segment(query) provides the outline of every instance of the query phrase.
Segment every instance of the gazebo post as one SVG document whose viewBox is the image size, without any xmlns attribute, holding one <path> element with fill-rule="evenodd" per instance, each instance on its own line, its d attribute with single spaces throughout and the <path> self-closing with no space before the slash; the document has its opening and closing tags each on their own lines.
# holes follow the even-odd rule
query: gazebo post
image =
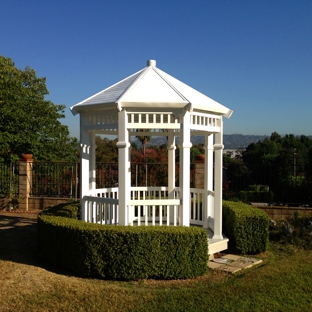
<svg viewBox="0 0 312 312">
<path fill-rule="evenodd" d="M 90 168 L 90 149 L 91 141 L 89 132 L 84 130 L 83 126 L 80 126 L 80 164 L 81 162 L 80 169 L 80 176 L 83 177 L 80 181 L 80 192 L 81 200 L 85 196 L 89 196 L 90 194 L 91 185 Z M 86 207 L 87 203 L 83 200 L 81 202 L 81 218 L 83 221 L 87 221 L 88 217 L 86 214 Z M 81 113 L 80 118 L 81 125 L 83 124 L 85 116 Z"/>
<path fill-rule="evenodd" d="M 190 226 L 190 149 L 192 145 L 190 141 L 190 114 L 189 110 L 185 110 L 182 119 L 181 138 L 180 136 L 181 141 L 180 156 L 180 191 L 182 194 L 181 198 L 182 198 L 182 219 L 181 226 Z"/>
<path fill-rule="evenodd" d="M 92 194 L 92 196 L 97 196 L 97 194 L 95 194 L 96 186 L 96 150 L 95 137 L 95 133 L 96 132 L 92 131 L 90 133 L 90 139 L 91 143 L 90 148 L 89 166 L 90 170 L 90 190 Z M 95 220 L 97 219 L 97 203 L 95 202 L 93 202 L 92 213 L 92 219 Z"/>
<path fill-rule="evenodd" d="M 173 130 L 169 130 L 168 135 L 168 198 L 173 200 L 175 196 L 174 192 L 175 186 L 175 138 Z M 175 223 L 174 216 L 174 206 L 170 206 L 170 215 L 169 213 L 171 223 Z"/>
<path fill-rule="evenodd" d="M 130 142 L 129 141 L 129 135 L 127 127 L 127 114 L 126 110 L 123 110 L 118 113 L 118 140 L 117 144 L 118 150 L 118 184 L 119 192 L 118 196 L 119 202 L 119 212 L 118 221 L 119 225 L 128 225 L 129 221 L 128 219 L 129 213 L 128 208 L 128 203 L 130 198 L 131 184 L 131 175 L 129 153 Z"/>
<path fill-rule="evenodd" d="M 222 230 L 222 186 L 223 164 L 223 131 L 222 118 L 220 115 L 220 132 L 215 134 L 215 141 L 214 148 L 215 156 L 214 191 L 215 196 L 214 203 L 214 234 L 213 239 L 223 239 Z"/>
<path fill-rule="evenodd" d="M 205 135 L 205 162 L 204 169 L 205 167 L 204 180 L 204 184 L 205 194 L 204 200 L 203 207 L 205 207 L 204 218 L 204 228 L 208 228 L 209 226 L 209 222 L 213 217 L 214 219 L 214 211 L 213 206 L 214 208 L 213 195 L 213 134 L 207 133 Z"/>
<path fill-rule="evenodd" d="M 90 155 L 90 184 L 92 192 L 92 195 L 95 196 L 94 193 L 96 189 L 96 148 L 95 137 L 95 133 L 93 130 L 90 134 L 91 138 Z"/>
</svg>

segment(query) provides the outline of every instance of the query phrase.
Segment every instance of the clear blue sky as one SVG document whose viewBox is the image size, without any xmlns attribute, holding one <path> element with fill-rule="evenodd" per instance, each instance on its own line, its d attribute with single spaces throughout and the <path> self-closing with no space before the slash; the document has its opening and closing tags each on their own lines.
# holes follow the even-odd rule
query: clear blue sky
<svg viewBox="0 0 312 312">
<path fill-rule="evenodd" d="M 154 1 L 132 0 L 71 0 L 11 0 L 1 1 L 0 18 L 0 54 L 13 60 L 18 68 L 24 69 L 27 65 L 36 70 L 38 77 L 47 77 L 47 86 L 50 94 L 47 98 L 56 104 L 66 104 L 66 118 L 60 121 L 69 126 L 72 136 L 79 136 L 79 117 L 71 114 L 69 107 L 98 92 L 145 67 L 147 59 L 155 59 L 159 68 L 233 110 L 233 117 L 224 121 L 224 133 L 269 135 L 273 132 L 312 135 L 312 0 L 261 0 L 257 1 L 221 0 L 160 0 Z"/>
</svg>

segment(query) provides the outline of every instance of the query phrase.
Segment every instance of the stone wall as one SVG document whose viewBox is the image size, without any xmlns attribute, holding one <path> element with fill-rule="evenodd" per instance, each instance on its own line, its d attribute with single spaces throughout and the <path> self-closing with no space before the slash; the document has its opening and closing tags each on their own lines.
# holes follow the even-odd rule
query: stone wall
<svg viewBox="0 0 312 312">
<path fill-rule="evenodd" d="M 280 220 L 284 220 L 290 217 L 295 213 L 298 212 L 300 216 L 312 216 L 312 207 L 294 207 L 274 206 L 259 206 L 261 205 L 257 206 L 256 207 L 266 212 L 271 220 L 276 220 L 274 221 Z"/>
<path fill-rule="evenodd" d="M 71 199 L 67 198 L 48 197 L 29 197 L 28 202 L 29 211 L 30 210 L 43 210 L 44 208 L 66 202 Z"/>
</svg>

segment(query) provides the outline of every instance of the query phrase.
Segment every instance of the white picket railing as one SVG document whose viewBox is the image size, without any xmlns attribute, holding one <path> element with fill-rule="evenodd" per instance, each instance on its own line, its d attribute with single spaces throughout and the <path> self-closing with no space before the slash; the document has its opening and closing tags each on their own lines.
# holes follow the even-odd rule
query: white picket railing
<svg viewBox="0 0 312 312">
<path fill-rule="evenodd" d="M 179 197 L 179 188 L 176 188 L 170 195 L 167 187 L 132 187 L 128 208 L 128 215 L 129 225 L 172 225 L 176 226 L 180 224 L 182 213 L 182 208 Z M 94 196 L 84 196 L 83 200 L 82 211 L 82 220 L 89 222 L 103 224 L 118 224 L 119 201 L 118 198 L 118 187 L 116 188 L 107 188 L 95 190 Z M 203 225 L 207 217 L 206 201 L 205 196 L 206 192 L 201 189 L 196 189 L 192 188 L 190 196 L 190 224 Z"/>
<path fill-rule="evenodd" d="M 130 225 L 173 225 L 175 226 L 180 224 L 179 216 L 181 215 L 180 209 L 181 209 L 180 203 L 180 199 L 178 197 L 178 192 L 174 190 L 173 194 L 169 194 L 167 187 L 133 187 L 131 190 L 131 195 L 129 205 L 130 210 L 129 215 Z"/>
<path fill-rule="evenodd" d="M 206 214 L 204 207 L 206 207 L 205 200 L 205 196 L 206 192 L 202 189 L 198 189 L 192 188 L 190 190 L 191 194 L 190 203 L 190 222 L 191 224 L 202 225 L 204 224 L 205 218 L 207 218 Z"/>
<path fill-rule="evenodd" d="M 87 222 L 105 224 L 118 224 L 118 187 L 114 188 L 97 189 L 94 194 L 94 196 L 84 196 L 82 200 L 82 212 L 81 210 L 82 220 Z"/>
</svg>

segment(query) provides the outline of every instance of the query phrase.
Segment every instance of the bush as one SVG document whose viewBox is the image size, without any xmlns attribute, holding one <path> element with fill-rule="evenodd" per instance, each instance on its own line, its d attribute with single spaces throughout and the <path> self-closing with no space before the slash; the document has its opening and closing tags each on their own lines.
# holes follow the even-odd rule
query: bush
<svg viewBox="0 0 312 312">
<path fill-rule="evenodd" d="M 237 202 L 223 201 L 223 229 L 224 233 L 229 239 L 229 244 L 230 248 L 244 254 L 247 253 L 252 253 L 263 252 L 267 250 L 269 241 L 269 219 L 266 213 L 259 209 L 243 203 L 241 202 Z"/>
<path fill-rule="evenodd" d="M 238 194 L 239 200 L 245 203 L 256 202 L 266 202 L 270 203 L 273 202 L 274 196 L 273 192 L 271 191 L 240 191 Z"/>
<path fill-rule="evenodd" d="M 76 274 L 86 276 L 100 277 L 112 279 L 133 280 L 146 278 L 173 279 L 191 278 L 202 275 L 207 271 L 208 251 L 208 242 L 206 230 L 196 227 L 139 227 L 103 225 L 88 223 L 77 220 L 41 213 L 38 218 L 38 244 L 40 255 L 51 263 L 72 271 Z M 59 209 L 53 208 L 59 213 Z"/>
<path fill-rule="evenodd" d="M 60 204 L 53 206 L 47 207 L 39 214 L 42 215 L 59 216 L 78 220 L 79 219 L 80 211 L 80 202 L 78 201 L 70 200 L 65 203 Z"/>
<path fill-rule="evenodd" d="M 282 245 L 286 248 L 290 245 L 294 246 L 299 249 L 312 250 L 312 215 L 308 216 L 301 216 L 298 211 L 285 220 L 278 220 L 270 226 L 270 242 L 277 242 Z"/>
</svg>

